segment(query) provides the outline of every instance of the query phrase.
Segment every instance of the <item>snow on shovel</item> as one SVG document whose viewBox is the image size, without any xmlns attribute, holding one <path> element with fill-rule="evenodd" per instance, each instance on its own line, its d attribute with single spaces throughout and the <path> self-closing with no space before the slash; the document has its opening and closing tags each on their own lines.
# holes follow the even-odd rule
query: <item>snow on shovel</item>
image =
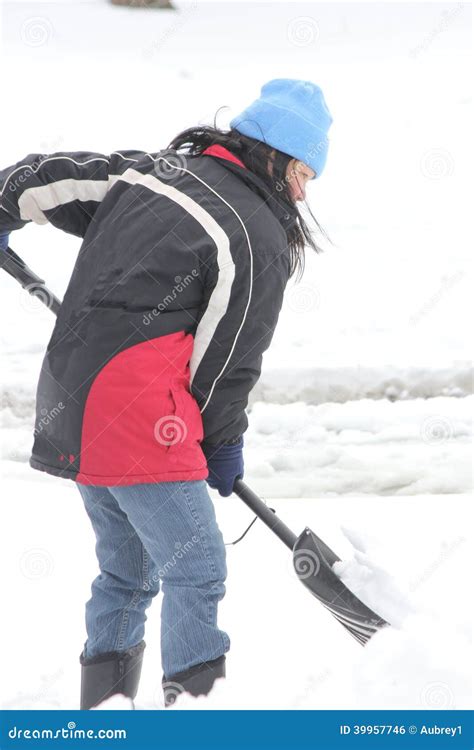
<svg viewBox="0 0 474 750">
<path fill-rule="evenodd" d="M 341 559 L 307 526 L 299 536 L 293 533 L 275 513 L 241 480 L 237 479 L 233 488 L 234 492 L 275 534 L 293 553 L 293 564 L 296 574 L 306 587 L 350 633 L 360 644 L 365 645 L 374 634 L 389 623 L 368 607 L 350 591 L 336 574 L 332 566 Z"/>
<path fill-rule="evenodd" d="M 365 645 L 374 634 L 389 623 L 369 608 L 349 590 L 333 570 L 333 565 L 341 559 L 308 527 L 297 537 L 278 517 L 242 480 L 237 479 L 232 490 L 276 535 L 293 553 L 293 563 L 296 574 L 305 586 L 349 632 L 360 644 Z M 38 276 L 10 248 L 0 252 L 0 267 L 19 282 L 29 293 L 39 298 L 54 314 L 58 314 L 61 303 Z"/>
</svg>

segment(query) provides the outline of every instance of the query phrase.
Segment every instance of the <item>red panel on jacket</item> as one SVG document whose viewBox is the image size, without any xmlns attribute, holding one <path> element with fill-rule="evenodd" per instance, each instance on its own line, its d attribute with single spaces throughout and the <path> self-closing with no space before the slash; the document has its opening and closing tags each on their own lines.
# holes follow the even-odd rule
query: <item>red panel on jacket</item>
<svg viewBox="0 0 474 750">
<path fill-rule="evenodd" d="M 144 342 L 124 350 L 111 359 L 95 378 L 86 401 L 81 442 L 80 472 L 76 481 L 86 484 L 107 486 L 166 481 L 205 479 L 208 475 L 206 460 L 200 446 L 203 435 L 202 419 L 199 407 L 189 389 L 189 362 L 193 348 L 193 335 L 178 332 Z"/>
</svg>

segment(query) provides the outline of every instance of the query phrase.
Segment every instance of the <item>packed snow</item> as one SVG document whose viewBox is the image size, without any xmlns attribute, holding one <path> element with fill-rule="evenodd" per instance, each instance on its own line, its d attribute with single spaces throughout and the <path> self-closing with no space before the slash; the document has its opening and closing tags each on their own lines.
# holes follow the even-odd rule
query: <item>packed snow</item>
<svg viewBox="0 0 474 750">
<path fill-rule="evenodd" d="M 470 531 L 472 364 L 467 346 L 471 301 L 469 166 L 468 6 L 461 4 L 353 4 L 254 3 L 242 12 L 242 3 L 176 3 L 180 12 L 141 13 L 96 0 L 80 3 L 7 3 L 3 5 L 3 65 L 16 73 L 2 78 L 2 96 L 16 115 L 2 118 L 1 168 L 31 153 L 132 148 L 154 151 L 164 147 L 177 132 L 196 123 L 211 123 L 219 107 L 218 126 L 225 127 L 267 80 L 277 77 L 310 78 L 321 85 L 334 117 L 327 171 L 308 189 L 310 207 L 331 238 L 322 255 L 309 257 L 303 281 L 289 284 L 275 337 L 264 357 L 262 377 L 251 396 L 245 446 L 246 480 L 297 533 L 308 525 L 340 554 L 336 572 L 361 599 L 392 623 L 362 649 L 296 580 L 289 551 L 258 522 L 240 544 L 228 547 L 228 592 L 221 606 L 221 624 L 232 636 L 226 675 L 207 699 L 182 696 L 171 710 L 227 708 L 470 708 Z M 0 702 L 3 708 L 78 708 L 81 648 L 85 638 L 83 609 L 96 571 L 93 534 L 74 484 L 29 470 L 36 381 L 54 321 L 50 313 L 0 272 L 2 385 L 0 470 L 2 474 L 1 541 L 2 594 L 10 614 L 2 620 L 3 657 Z M 48 226 L 29 226 L 13 235 L 11 245 L 60 297 L 64 294 L 80 241 Z M 158 598 L 148 615 L 144 669 L 136 708 L 162 709 Z M 211 493 L 227 543 L 238 537 L 253 517 L 236 497 L 225 499 Z M 130 709 L 128 700 L 117 695 L 100 708 Z"/>
<path fill-rule="evenodd" d="M 354 592 L 393 624 L 362 648 L 305 588 L 294 573 L 290 551 L 258 521 L 241 543 L 227 547 L 229 572 L 226 595 L 220 606 L 220 623 L 232 639 L 227 658 L 227 676 L 206 699 L 182 696 L 171 710 L 241 708 L 307 709 L 328 708 L 468 708 L 470 704 L 470 611 L 468 571 L 472 569 L 472 540 L 468 524 L 470 499 L 461 495 L 402 497 L 382 497 L 374 496 L 266 500 L 297 534 L 308 525 L 341 556 L 337 571 Z M 4 481 L 0 549 L 2 571 L 9 570 L 2 582 L 2 594 L 13 616 L 2 619 L 2 633 L 6 643 L 19 645 L 3 650 L 0 701 L 3 708 L 36 709 L 78 708 L 80 674 L 79 655 L 85 638 L 83 608 L 97 571 L 94 556 L 95 538 L 73 483 L 32 474 L 19 465 L 16 477 Z M 163 709 L 159 641 L 160 594 L 149 610 L 145 638 L 147 643 L 137 709 Z M 237 497 L 223 498 L 211 493 L 226 543 L 237 539 L 253 517 Z M 127 701 L 114 700 L 116 709 L 127 709 Z"/>
</svg>

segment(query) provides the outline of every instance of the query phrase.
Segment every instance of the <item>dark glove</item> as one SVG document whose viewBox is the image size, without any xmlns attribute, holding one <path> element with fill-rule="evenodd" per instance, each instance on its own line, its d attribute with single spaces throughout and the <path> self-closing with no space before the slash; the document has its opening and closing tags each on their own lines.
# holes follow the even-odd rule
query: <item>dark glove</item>
<svg viewBox="0 0 474 750">
<path fill-rule="evenodd" d="M 201 446 L 206 458 L 209 471 L 209 475 L 206 481 L 211 488 L 218 490 L 220 495 L 226 497 L 232 494 L 234 483 L 237 478 L 243 478 L 244 474 L 243 447 L 243 436 L 239 437 L 237 442 L 217 445 L 207 445 L 203 442 Z"/>
<path fill-rule="evenodd" d="M 1 232 L 0 233 L 0 250 L 4 250 L 3 251 L 7 250 L 7 249 L 9 245 L 9 233 Z"/>
</svg>

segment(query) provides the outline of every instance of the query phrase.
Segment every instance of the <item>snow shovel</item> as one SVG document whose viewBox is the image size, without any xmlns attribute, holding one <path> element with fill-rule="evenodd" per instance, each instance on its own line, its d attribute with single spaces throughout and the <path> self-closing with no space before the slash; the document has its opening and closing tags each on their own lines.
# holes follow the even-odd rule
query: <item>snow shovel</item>
<svg viewBox="0 0 474 750">
<path fill-rule="evenodd" d="M 389 624 L 354 595 L 337 576 L 332 567 L 340 558 L 307 526 L 298 537 L 285 524 L 241 479 L 237 479 L 233 488 L 234 492 L 274 533 L 293 553 L 293 566 L 298 577 L 306 587 L 350 633 L 361 645 L 365 645 L 376 632 Z"/>
<path fill-rule="evenodd" d="M 336 575 L 332 566 L 341 559 L 307 526 L 298 537 L 282 521 L 242 480 L 237 479 L 232 490 L 274 533 L 293 552 L 293 564 L 296 574 L 305 586 L 329 611 L 338 621 L 360 644 L 365 645 L 376 632 L 389 624 L 354 595 Z M 46 287 L 44 282 L 9 248 L 5 251 L 0 251 L 0 266 L 15 279 L 31 294 L 37 297 L 57 316 L 60 308 L 60 300 Z"/>
</svg>

